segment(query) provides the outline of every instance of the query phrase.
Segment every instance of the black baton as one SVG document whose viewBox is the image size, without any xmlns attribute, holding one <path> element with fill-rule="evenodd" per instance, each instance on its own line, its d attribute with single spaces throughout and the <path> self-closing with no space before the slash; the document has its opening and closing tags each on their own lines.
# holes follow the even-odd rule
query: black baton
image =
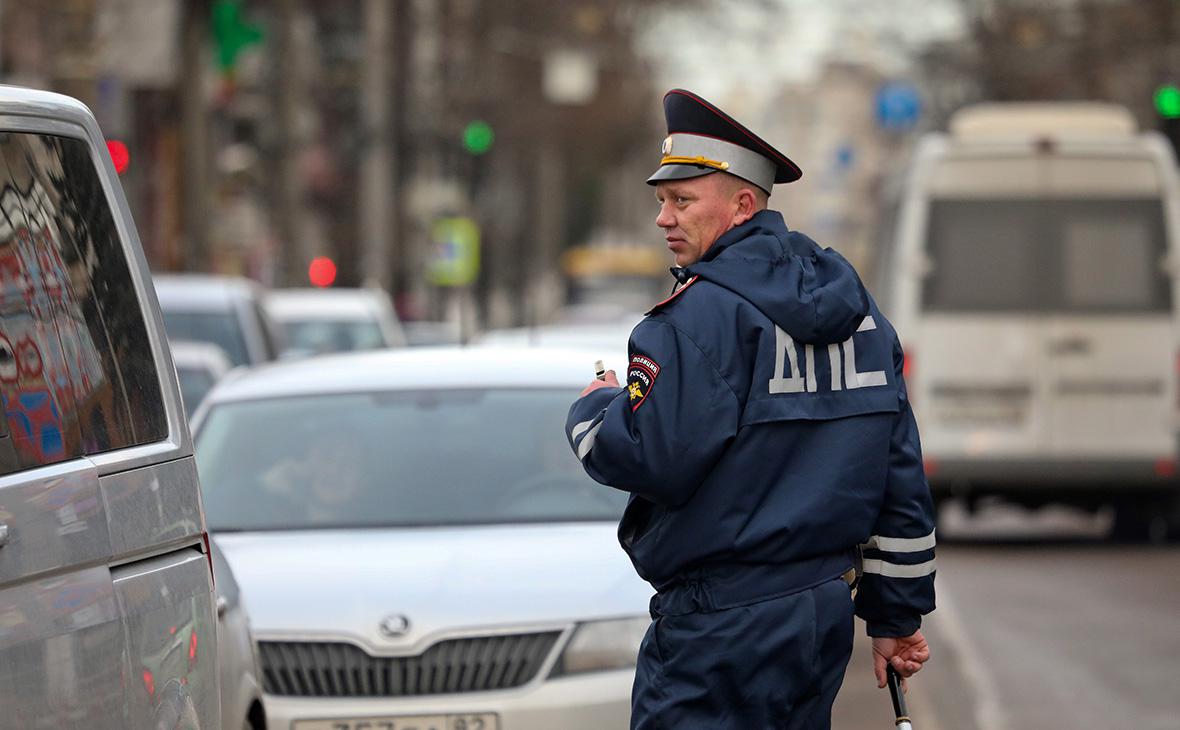
<svg viewBox="0 0 1180 730">
<path fill-rule="evenodd" d="M 895 725 L 898 730 L 914 730 L 905 705 L 904 694 L 901 689 L 899 676 L 891 664 L 887 664 L 886 670 L 887 676 L 887 682 L 890 692 L 895 715 Z"/>
</svg>

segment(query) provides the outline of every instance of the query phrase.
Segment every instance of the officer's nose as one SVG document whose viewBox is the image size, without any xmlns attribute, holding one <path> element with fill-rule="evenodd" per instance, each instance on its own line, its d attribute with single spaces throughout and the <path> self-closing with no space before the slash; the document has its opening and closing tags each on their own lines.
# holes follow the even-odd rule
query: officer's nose
<svg viewBox="0 0 1180 730">
<path fill-rule="evenodd" d="M 663 202 L 661 206 L 655 222 L 657 226 L 663 229 L 673 228 L 676 224 L 676 220 L 672 212 L 671 205 L 667 202 Z"/>
</svg>

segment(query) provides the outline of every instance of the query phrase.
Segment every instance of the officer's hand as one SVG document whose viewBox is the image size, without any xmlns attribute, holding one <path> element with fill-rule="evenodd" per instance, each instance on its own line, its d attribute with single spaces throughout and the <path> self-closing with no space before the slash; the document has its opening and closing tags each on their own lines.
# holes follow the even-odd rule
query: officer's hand
<svg viewBox="0 0 1180 730">
<path fill-rule="evenodd" d="M 584 396 L 593 391 L 600 388 L 607 387 L 617 388 L 621 387 L 614 370 L 607 370 L 604 375 L 602 380 L 596 379 L 591 381 L 589 385 L 581 392 L 580 397 Z"/>
<path fill-rule="evenodd" d="M 920 630 L 910 636 L 902 638 L 872 638 L 874 669 L 879 688 L 886 687 L 886 663 L 890 663 L 902 678 L 901 685 L 904 691 L 906 686 L 905 679 L 918 672 L 930 657 L 930 649 Z"/>
</svg>

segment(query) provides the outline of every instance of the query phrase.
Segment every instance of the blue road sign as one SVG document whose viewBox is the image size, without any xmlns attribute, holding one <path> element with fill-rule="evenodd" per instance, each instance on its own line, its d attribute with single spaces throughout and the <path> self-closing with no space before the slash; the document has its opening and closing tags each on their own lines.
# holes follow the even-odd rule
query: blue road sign
<svg viewBox="0 0 1180 730">
<path fill-rule="evenodd" d="M 878 125 L 884 130 L 896 132 L 906 132 L 915 126 L 921 114 L 921 99 L 917 88 L 909 82 L 893 81 L 884 84 L 878 88 L 875 97 L 875 113 Z"/>
</svg>

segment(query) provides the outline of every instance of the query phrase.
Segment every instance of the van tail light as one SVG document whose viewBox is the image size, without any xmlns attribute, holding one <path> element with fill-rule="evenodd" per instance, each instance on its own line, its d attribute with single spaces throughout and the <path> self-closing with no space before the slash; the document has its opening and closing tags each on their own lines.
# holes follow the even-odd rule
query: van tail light
<svg viewBox="0 0 1180 730">
<path fill-rule="evenodd" d="M 211 579 L 211 583 L 215 588 L 215 576 L 209 535 L 207 531 L 202 531 L 202 539 L 204 547 L 204 551 L 206 555 L 209 566 Z"/>
<path fill-rule="evenodd" d="M 1156 461 L 1154 465 L 1154 471 L 1157 476 L 1164 478 L 1174 477 L 1177 473 L 1177 460 L 1169 458 L 1163 458 Z"/>
<path fill-rule="evenodd" d="M 154 698 L 155 692 L 155 688 L 154 677 L 151 671 L 145 668 L 142 674 L 142 679 L 146 692 L 147 690 L 148 695 Z"/>
<path fill-rule="evenodd" d="M 935 459 L 926 458 L 923 464 L 925 474 L 928 478 L 937 475 L 939 468 L 939 464 Z"/>
</svg>

